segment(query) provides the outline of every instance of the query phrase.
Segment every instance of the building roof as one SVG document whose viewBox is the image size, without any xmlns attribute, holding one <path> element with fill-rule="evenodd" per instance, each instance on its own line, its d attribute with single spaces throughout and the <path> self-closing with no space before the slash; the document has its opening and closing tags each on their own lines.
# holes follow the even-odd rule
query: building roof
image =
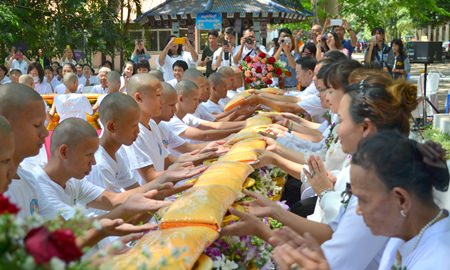
<svg viewBox="0 0 450 270">
<path fill-rule="evenodd" d="M 245 1 L 239 0 L 213 0 L 212 9 L 206 10 L 208 2 L 207 0 L 167 0 L 167 1 L 144 13 L 140 17 L 136 19 L 136 22 L 140 22 L 145 17 L 164 16 L 173 17 L 177 15 L 181 16 L 191 14 L 191 18 L 195 18 L 195 14 L 207 11 L 209 12 L 232 13 L 280 13 L 288 14 L 292 16 L 304 17 L 313 15 L 309 11 L 295 9 L 294 7 L 285 5 L 273 0 L 249 0 Z"/>
</svg>

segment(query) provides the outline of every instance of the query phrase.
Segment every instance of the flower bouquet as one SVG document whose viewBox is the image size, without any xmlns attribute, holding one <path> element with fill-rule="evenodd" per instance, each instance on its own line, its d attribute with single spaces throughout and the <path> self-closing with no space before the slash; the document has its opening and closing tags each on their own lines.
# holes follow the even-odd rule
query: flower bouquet
<svg viewBox="0 0 450 270">
<path fill-rule="evenodd" d="M 73 270 L 80 269 L 91 269 L 87 261 L 81 262 L 80 259 L 83 254 L 76 244 L 76 237 L 82 235 L 87 227 L 93 225 L 89 222 L 87 222 L 80 211 L 72 220 L 66 222 L 60 219 L 45 222 L 40 216 L 35 215 L 26 219 L 22 219 L 15 217 L 19 210 L 14 204 L 10 203 L 8 198 L 0 193 L 0 255 L 0 269 L 69 269 Z"/>
<path fill-rule="evenodd" d="M 273 78 L 283 78 L 287 76 L 288 72 L 286 68 L 286 63 L 281 61 L 277 61 L 274 57 L 268 55 L 262 52 L 261 52 L 256 56 L 252 57 L 248 56 L 242 61 L 239 68 L 241 69 L 243 74 L 244 82 L 245 89 L 260 89 L 265 88 L 273 84 Z"/>
</svg>

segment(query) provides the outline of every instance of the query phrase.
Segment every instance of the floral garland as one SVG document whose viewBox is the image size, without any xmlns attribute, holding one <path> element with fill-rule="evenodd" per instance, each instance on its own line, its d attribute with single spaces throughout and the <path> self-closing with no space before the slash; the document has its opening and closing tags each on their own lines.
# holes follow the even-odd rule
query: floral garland
<svg viewBox="0 0 450 270">
<path fill-rule="evenodd" d="M 205 250 L 205 254 L 213 260 L 214 269 L 224 270 L 241 269 L 264 269 L 262 270 L 276 269 L 271 260 L 272 246 L 259 238 L 254 236 L 225 236 L 218 239 Z M 254 171 L 249 177 L 255 180 L 252 186 L 246 189 L 265 195 L 273 200 L 278 200 L 281 196 L 282 189 L 286 175 L 282 170 L 277 167 L 264 167 Z M 279 228 L 283 226 L 280 222 L 271 218 L 264 218 L 263 222 L 268 225 L 273 229 Z M 283 202 L 276 202 L 286 209 L 290 208 Z M 244 201 L 249 198 L 243 197 L 239 201 Z"/>
<path fill-rule="evenodd" d="M 331 146 L 331 145 L 335 140 L 335 136 L 333 132 L 334 127 L 335 129 L 336 124 L 334 121 L 332 124 L 331 122 L 329 134 L 325 140 L 325 142 L 328 150 Z"/>
<path fill-rule="evenodd" d="M 79 261 L 83 254 L 76 244 L 76 237 L 81 236 L 92 224 L 86 220 L 81 211 L 76 211 L 74 218 L 69 221 L 58 219 L 46 222 L 38 215 L 34 215 L 25 219 L 18 218 L 16 215 L 19 211 L 16 205 L 12 204 L 7 197 L 0 193 L 0 255 L 0 265 L 6 269 L 38 269 L 67 269 L 72 270 L 91 269 L 88 261 Z"/>
<path fill-rule="evenodd" d="M 290 75 L 286 68 L 286 63 L 281 61 L 277 61 L 274 57 L 267 57 L 269 56 L 261 51 L 259 54 L 253 57 L 247 56 L 241 63 L 239 68 L 242 70 L 244 81 L 245 89 L 251 89 L 249 88 L 258 89 L 265 88 L 273 83 L 273 78 L 283 78 Z"/>
</svg>

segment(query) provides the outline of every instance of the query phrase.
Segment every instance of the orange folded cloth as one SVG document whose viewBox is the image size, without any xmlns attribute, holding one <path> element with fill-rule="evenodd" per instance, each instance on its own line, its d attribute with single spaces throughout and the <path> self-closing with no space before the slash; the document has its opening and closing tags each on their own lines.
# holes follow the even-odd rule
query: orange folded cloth
<svg viewBox="0 0 450 270">
<path fill-rule="evenodd" d="M 256 115 L 246 120 L 246 128 L 252 127 L 255 126 L 268 125 L 272 124 L 272 119 L 269 117 L 260 115 Z"/>
<path fill-rule="evenodd" d="M 237 193 L 225 185 L 215 185 L 214 183 L 206 186 L 202 185 L 197 185 L 184 193 L 181 197 L 176 200 L 170 206 L 164 215 L 161 220 L 160 228 L 164 229 L 170 227 L 177 227 L 177 224 L 180 223 L 180 227 L 191 224 L 206 225 L 210 224 L 216 226 L 217 230 L 222 221 L 222 220 L 228 208 L 237 198 Z M 242 186 L 242 181 L 239 185 Z"/>
<path fill-rule="evenodd" d="M 193 227 L 185 227 L 154 231 L 150 232 L 143 236 L 133 248 L 124 254 L 114 256 L 100 267 L 101 270 L 118 270 L 127 269 L 136 270 L 140 269 L 183 270 L 191 270 L 206 247 L 210 245 L 218 236 L 218 232 L 206 227 L 201 227 L 195 226 Z"/>
<path fill-rule="evenodd" d="M 255 170 L 251 166 L 245 163 L 233 161 L 217 161 L 211 166 L 199 177 L 194 186 L 195 187 L 216 185 L 221 186 L 225 186 L 229 188 L 234 191 L 236 195 L 241 191 L 243 183 L 249 174 Z"/>
<path fill-rule="evenodd" d="M 246 98 L 250 96 L 251 94 L 250 92 L 244 91 L 244 92 L 237 94 L 225 105 L 224 110 L 225 112 L 230 111 L 244 103 Z"/>
</svg>

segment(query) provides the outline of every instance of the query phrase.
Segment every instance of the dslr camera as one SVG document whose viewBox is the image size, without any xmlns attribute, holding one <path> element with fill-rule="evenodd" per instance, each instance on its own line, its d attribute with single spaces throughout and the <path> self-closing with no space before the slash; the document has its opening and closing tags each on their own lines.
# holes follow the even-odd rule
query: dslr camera
<svg viewBox="0 0 450 270">
<path fill-rule="evenodd" d="M 248 45 L 253 45 L 253 39 L 249 37 L 245 38 L 245 43 L 250 44 Z"/>
</svg>

